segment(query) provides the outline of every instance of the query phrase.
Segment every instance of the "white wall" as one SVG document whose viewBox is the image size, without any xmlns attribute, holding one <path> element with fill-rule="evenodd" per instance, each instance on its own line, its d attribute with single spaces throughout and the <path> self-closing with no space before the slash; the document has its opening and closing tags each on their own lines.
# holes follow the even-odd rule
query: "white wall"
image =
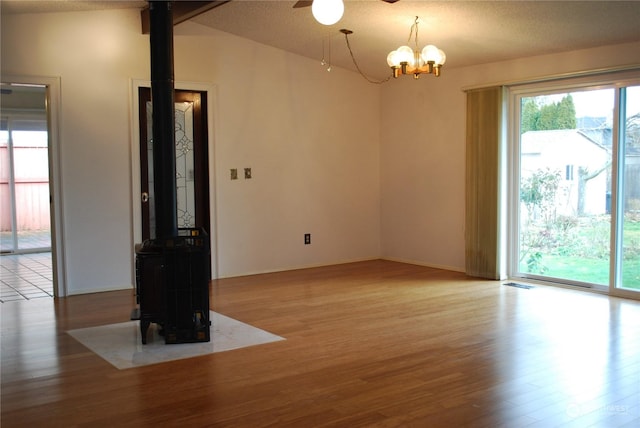
<svg viewBox="0 0 640 428">
<path fill-rule="evenodd" d="M 175 81 L 203 83 L 216 86 L 215 136 L 214 195 L 217 209 L 218 265 L 220 277 L 374 258 L 379 257 L 379 92 L 351 72 L 335 69 L 329 74 L 317 62 L 189 23 L 175 29 Z M 131 79 L 149 80 L 149 36 L 141 36 L 138 11 L 119 11 L 36 14 L 2 16 L 2 75 L 61 77 L 60 169 L 63 189 L 64 241 L 68 294 L 74 294 L 132 287 L 133 204 L 131 142 Z M 229 181 L 229 168 L 252 167 L 254 179 Z M 312 233 L 312 245 L 303 245 L 303 233 Z"/>
<path fill-rule="evenodd" d="M 443 69 L 442 77 L 423 76 L 417 81 L 411 78 L 393 80 L 383 88 L 381 150 L 381 183 L 382 255 L 386 258 L 451 269 L 459 269 L 464 266 L 464 181 L 465 97 L 452 73 Z"/>
<path fill-rule="evenodd" d="M 442 77 L 424 76 L 416 81 L 411 78 L 389 82 L 382 89 L 381 114 L 381 221 L 382 257 L 459 271 L 464 271 L 464 241 L 465 141 L 466 99 L 463 90 L 471 87 L 520 82 L 546 76 L 579 73 L 611 67 L 640 64 L 640 42 L 482 65 L 457 69 L 443 68 Z"/>
<path fill-rule="evenodd" d="M 380 252 L 379 237 L 379 92 L 355 74 L 335 68 L 330 74 L 318 62 L 191 23 L 177 27 L 175 43 L 176 79 L 195 81 L 210 78 L 218 86 L 218 106 L 216 118 L 216 171 L 219 272 L 221 277 L 377 258 Z M 253 179 L 230 181 L 230 168 L 237 168 L 242 177 L 245 166 L 252 168 Z M 305 233 L 312 233 L 312 245 L 304 246 L 303 239 Z"/>
</svg>

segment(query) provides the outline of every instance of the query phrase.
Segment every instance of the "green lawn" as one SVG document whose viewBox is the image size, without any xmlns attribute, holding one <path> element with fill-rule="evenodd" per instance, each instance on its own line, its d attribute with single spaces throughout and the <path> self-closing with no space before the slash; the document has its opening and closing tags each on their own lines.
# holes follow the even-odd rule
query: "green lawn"
<svg viewBox="0 0 640 428">
<path fill-rule="evenodd" d="M 539 265 L 545 268 L 542 275 L 552 277 L 579 281 L 607 286 L 609 282 L 609 257 L 575 255 L 571 244 L 565 244 L 564 249 L 561 243 L 557 248 L 537 248 L 533 251 L 541 254 Z M 622 287 L 631 289 L 640 290 L 640 221 L 625 221 L 623 234 L 624 240 L 624 260 L 622 270 Z M 582 236 L 576 242 L 593 242 L 593 237 L 586 235 L 594 230 L 607 231 L 609 223 L 605 221 L 594 227 L 582 229 L 577 228 Z M 527 266 L 525 262 L 521 266 L 521 271 L 527 272 Z M 588 254 L 588 250 L 583 247 L 582 252 Z M 533 271 L 529 273 L 540 273 Z"/>
<path fill-rule="evenodd" d="M 609 281 L 609 261 L 604 259 L 586 259 L 577 257 L 567 256 L 544 255 L 542 261 L 543 264 L 547 269 L 545 276 L 574 280 L 603 285 L 608 285 Z M 640 259 L 634 260 L 626 260 L 623 266 L 623 287 L 640 290 Z"/>
</svg>

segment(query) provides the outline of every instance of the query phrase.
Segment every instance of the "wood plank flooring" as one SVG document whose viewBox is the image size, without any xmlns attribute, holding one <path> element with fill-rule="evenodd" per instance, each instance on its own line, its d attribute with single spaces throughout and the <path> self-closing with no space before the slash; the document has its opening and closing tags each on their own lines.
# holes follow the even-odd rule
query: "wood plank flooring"
<svg viewBox="0 0 640 428">
<path fill-rule="evenodd" d="M 2 303 L 1 427 L 134 427 L 159 426 L 200 427 L 557 427 L 640 427 L 640 302 L 539 285 L 530 290 L 505 286 L 499 282 L 472 279 L 458 273 L 386 261 L 372 261 L 220 280 L 211 284 L 211 309 L 286 338 L 285 341 L 138 368 L 118 370 L 66 334 L 67 330 L 127 321 L 135 300 L 130 290 L 47 300 Z"/>
</svg>

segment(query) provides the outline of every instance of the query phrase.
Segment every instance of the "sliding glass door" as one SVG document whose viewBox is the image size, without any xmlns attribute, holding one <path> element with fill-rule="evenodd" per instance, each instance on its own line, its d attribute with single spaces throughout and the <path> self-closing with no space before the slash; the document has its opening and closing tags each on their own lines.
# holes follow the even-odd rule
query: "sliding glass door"
<svg viewBox="0 0 640 428">
<path fill-rule="evenodd" d="M 620 89 L 620 126 L 618 162 L 619 176 L 618 188 L 619 200 L 617 207 L 617 228 L 616 233 L 620 238 L 615 241 L 617 257 L 613 264 L 615 275 L 618 279 L 613 283 L 616 288 L 640 292 L 640 86 L 631 86 Z"/>
<path fill-rule="evenodd" d="M 0 103 L 1 116 L 0 121 L 0 254 L 9 254 L 42 251 L 50 251 L 51 244 L 49 174 L 49 142 L 46 106 L 46 87 L 42 85 L 28 84 L 24 85 L 12 84 L 3 82 Z"/>
<path fill-rule="evenodd" d="M 640 292 L 640 86 L 614 83 L 606 84 L 585 84 L 562 87 L 531 88 L 513 91 L 511 124 L 513 132 L 511 188 L 511 275 L 599 289 L 614 289 Z"/>
</svg>

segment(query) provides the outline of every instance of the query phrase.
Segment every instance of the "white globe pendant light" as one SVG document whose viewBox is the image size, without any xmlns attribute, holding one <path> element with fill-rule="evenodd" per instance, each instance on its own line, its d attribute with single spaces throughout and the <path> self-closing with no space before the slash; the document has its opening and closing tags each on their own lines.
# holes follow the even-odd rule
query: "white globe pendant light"
<svg viewBox="0 0 640 428">
<path fill-rule="evenodd" d="M 344 5 L 343 0 L 313 0 L 312 7 L 312 13 L 315 19 L 320 23 L 324 25 L 332 25 L 338 22 L 344 14 Z"/>
</svg>

